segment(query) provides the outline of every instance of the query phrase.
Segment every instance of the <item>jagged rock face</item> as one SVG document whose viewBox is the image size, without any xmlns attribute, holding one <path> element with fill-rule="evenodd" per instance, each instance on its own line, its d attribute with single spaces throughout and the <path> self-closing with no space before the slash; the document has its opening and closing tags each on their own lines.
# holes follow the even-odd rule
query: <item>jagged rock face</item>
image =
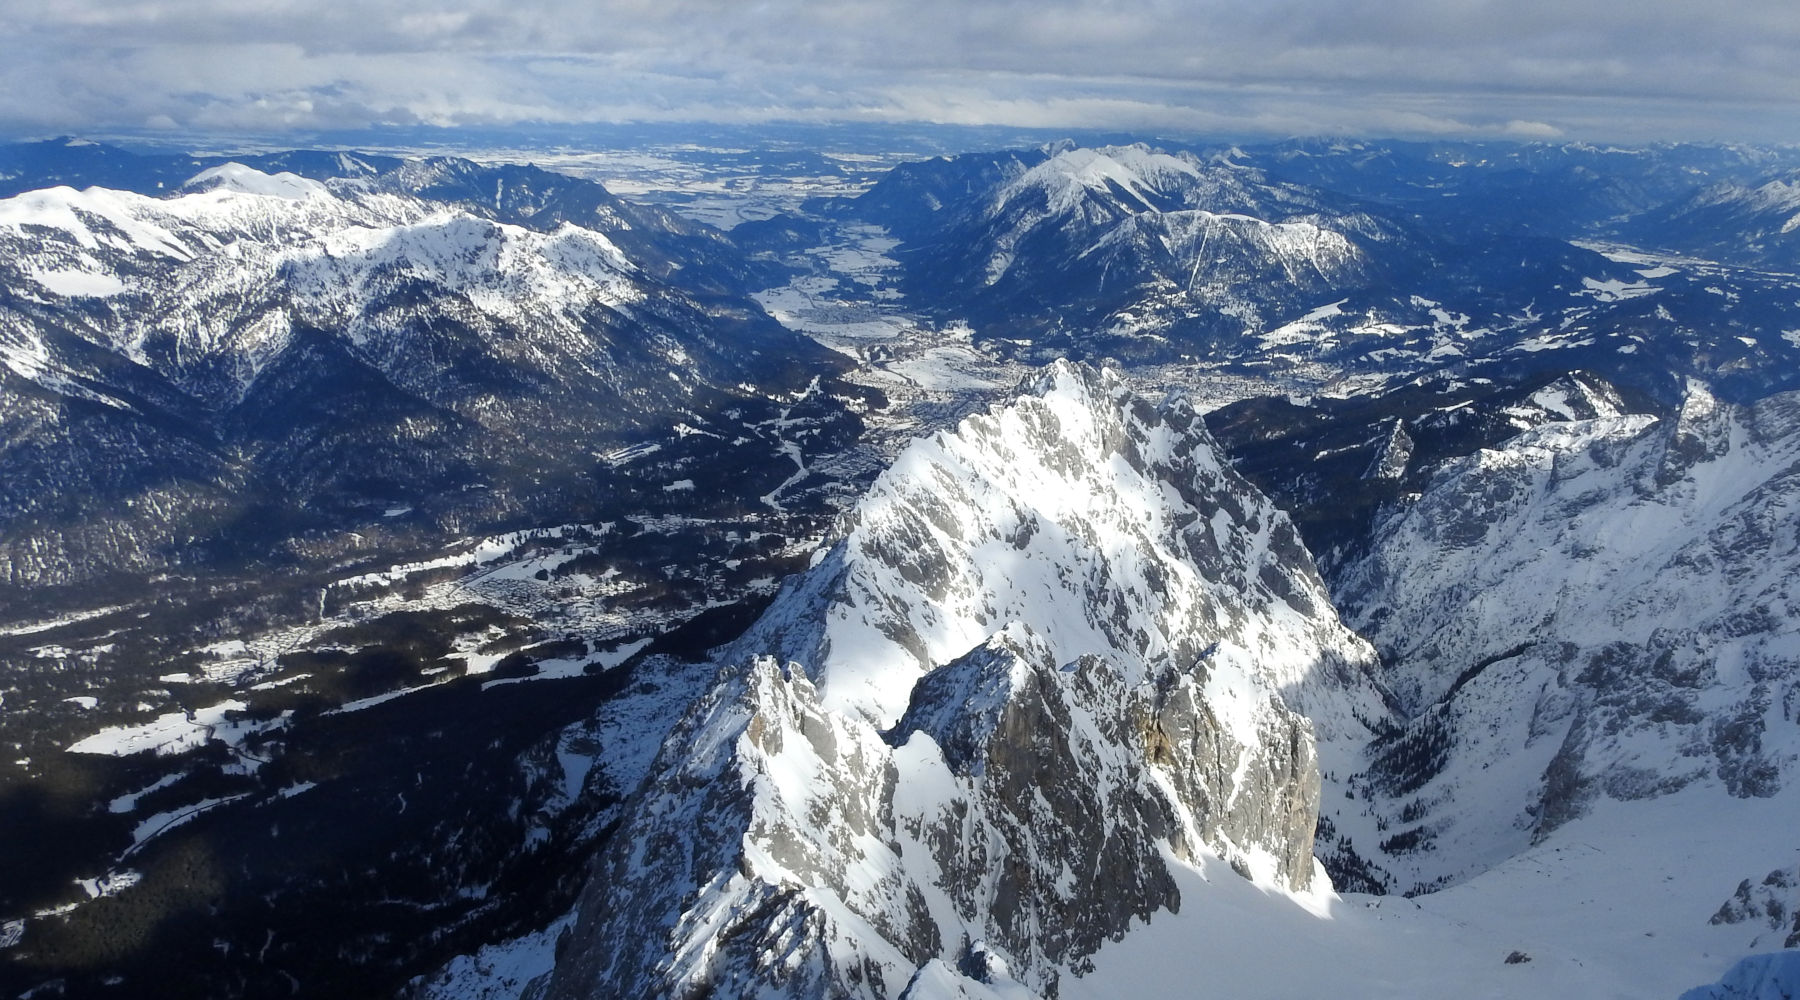
<svg viewBox="0 0 1800 1000">
<path fill-rule="evenodd" d="M 1442 464 L 1497 445 L 1541 424 L 1619 416 L 1632 408 L 1613 385 L 1589 372 L 1550 372 L 1512 382 L 1438 374 L 1379 391 L 1346 397 L 1258 397 L 1222 407 L 1207 414 L 1208 425 L 1239 470 L 1293 518 L 1329 583 L 1340 567 L 1365 553 L 1380 514 L 1410 494 L 1422 493 Z"/>
<path fill-rule="evenodd" d="M 671 737 L 634 811 L 597 865 L 576 932 L 551 982 L 550 995 L 888 997 L 1020 987 L 1044 996 L 1133 920 L 1182 905 L 1167 865 L 1211 851 L 1227 856 L 1244 875 L 1277 888 L 1309 885 L 1319 786 L 1313 727 L 1292 705 L 1318 705 L 1321 727 L 1342 740 L 1363 739 L 1384 710 L 1365 674 L 1369 650 L 1338 622 L 1287 520 L 1219 462 L 1196 415 L 1179 399 L 1158 408 L 1132 398 L 1113 374 L 1059 364 L 1030 395 L 908 449 L 860 506 L 841 541 L 728 650 L 718 684 Z"/>
<path fill-rule="evenodd" d="M 1344 613 L 1382 650 L 1386 679 L 1410 721 L 1405 729 L 1377 743 L 1364 781 L 1387 825 L 1383 850 L 1401 888 L 1434 885 L 1468 872 L 1580 815 L 1595 795 L 1632 799 L 1667 794 L 1695 782 L 1715 782 L 1737 797 L 1770 796 L 1793 777 L 1800 750 L 1800 643 L 1791 624 L 1800 611 L 1790 592 L 1800 551 L 1792 513 L 1800 504 L 1800 397 L 1783 394 L 1745 409 L 1723 404 L 1696 383 L 1672 420 L 1633 415 L 1549 424 L 1444 468 L 1416 502 L 1392 513 L 1379 527 L 1369 555 L 1346 568 L 1337 586 Z"/>
<path fill-rule="evenodd" d="M 978 645 L 1009 621 L 1024 621 L 1045 637 L 1060 664 L 1087 654 L 1129 653 L 1127 682 L 1135 685 L 1204 660 L 1244 664 L 1329 735 L 1359 732 L 1381 710 L 1339 697 L 1344 689 L 1368 693 L 1356 668 L 1362 645 L 1338 624 L 1309 556 L 1286 517 L 1222 462 L 1197 412 L 1180 397 L 1159 408 L 1133 396 L 1116 374 L 1058 362 L 1033 393 L 907 449 L 860 503 L 841 542 L 734 646 L 740 659 L 765 652 L 809 667 L 830 709 L 865 715 L 884 728 L 898 720 L 919 677 Z"/>
</svg>

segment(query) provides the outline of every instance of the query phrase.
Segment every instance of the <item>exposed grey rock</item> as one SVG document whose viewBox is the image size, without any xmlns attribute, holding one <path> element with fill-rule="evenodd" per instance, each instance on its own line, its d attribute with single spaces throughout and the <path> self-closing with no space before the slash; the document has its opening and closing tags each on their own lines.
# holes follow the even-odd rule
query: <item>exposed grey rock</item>
<svg viewBox="0 0 1800 1000">
<path fill-rule="evenodd" d="M 1052 368 L 1031 395 L 908 449 L 845 525 L 842 539 L 733 646 L 716 684 L 672 733 L 617 838 L 597 863 L 571 943 L 548 988 L 551 996 L 983 997 L 997 983 L 1049 996 L 1106 941 L 1182 902 L 1169 864 L 1220 854 L 1242 874 L 1272 887 L 1305 888 L 1316 876 L 1311 851 L 1320 790 L 1314 727 L 1292 705 L 1319 705 L 1322 731 L 1341 741 L 1361 741 L 1385 711 L 1366 674 L 1368 649 L 1339 624 L 1287 520 L 1218 461 L 1200 421 L 1180 399 L 1158 408 L 1132 397 L 1112 374 L 1067 364 Z"/>
<path fill-rule="evenodd" d="M 1387 436 L 1382 442 L 1368 468 L 1363 474 L 1363 479 L 1399 480 L 1405 476 L 1414 448 L 1414 442 L 1406 432 L 1403 421 L 1397 418 L 1392 420 Z"/>
<path fill-rule="evenodd" d="M 1415 502 L 1388 510 L 1365 557 L 1343 569 L 1335 584 L 1341 607 L 1382 652 L 1385 678 L 1410 720 L 1402 730 L 1375 743 L 1368 768 L 1354 783 L 1377 798 L 1333 819 L 1336 826 L 1356 833 L 1362 809 L 1372 812 L 1399 889 L 1425 889 L 1479 870 L 1479 857 L 1541 841 L 1603 796 L 1624 801 L 1666 795 L 1696 782 L 1714 783 L 1736 797 L 1770 797 L 1793 778 L 1800 761 L 1800 652 L 1791 623 L 1800 613 L 1790 586 L 1800 562 L 1793 512 L 1800 509 L 1800 397 L 1787 393 L 1745 408 L 1723 403 L 1695 382 L 1673 420 L 1631 415 L 1551 422 L 1442 468 Z M 1505 757 L 1510 767 L 1489 772 L 1488 763 Z"/>
<path fill-rule="evenodd" d="M 1757 928 L 1766 927 L 1775 933 L 1766 940 L 1760 933 L 1750 945 L 1752 949 L 1766 947 L 1777 942 L 1784 948 L 1800 948 L 1800 869 L 1785 868 L 1772 871 L 1755 885 L 1750 879 L 1743 880 L 1732 895 L 1709 920 L 1710 924 L 1747 924 Z"/>
</svg>

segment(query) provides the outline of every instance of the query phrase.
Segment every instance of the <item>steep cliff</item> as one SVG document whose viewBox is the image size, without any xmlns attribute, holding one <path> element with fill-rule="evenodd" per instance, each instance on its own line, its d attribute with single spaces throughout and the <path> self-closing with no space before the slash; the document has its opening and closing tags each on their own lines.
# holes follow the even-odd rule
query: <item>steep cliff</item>
<svg viewBox="0 0 1800 1000">
<path fill-rule="evenodd" d="M 1105 942 L 1182 901 L 1170 867 L 1215 854 L 1271 890 L 1307 888 L 1319 877 L 1311 853 L 1320 782 L 1314 736 L 1356 744 L 1386 712 L 1366 672 L 1372 653 L 1337 620 L 1291 524 L 1219 459 L 1198 415 L 1179 397 L 1157 407 L 1133 397 L 1116 374 L 1058 362 L 1020 399 L 907 449 L 847 522 L 841 539 L 723 657 L 718 682 L 673 732 L 612 846 L 599 860 L 549 995 L 887 997 L 1015 987 L 1048 997 Z"/>
<path fill-rule="evenodd" d="M 1443 468 L 1420 497 L 1381 521 L 1366 557 L 1344 569 L 1338 589 L 1343 612 L 1383 653 L 1385 677 L 1410 721 L 1404 730 L 1377 744 L 1361 784 L 1375 803 L 1396 888 L 1431 887 L 1480 870 L 1584 814 L 1598 797 L 1629 802 L 1707 786 L 1739 798 L 1768 798 L 1792 781 L 1800 751 L 1800 646 L 1791 584 L 1800 550 L 1792 519 L 1800 499 L 1800 398 L 1786 393 L 1744 408 L 1724 403 L 1693 382 L 1679 411 L 1669 420 L 1631 414 L 1546 424 Z"/>
</svg>

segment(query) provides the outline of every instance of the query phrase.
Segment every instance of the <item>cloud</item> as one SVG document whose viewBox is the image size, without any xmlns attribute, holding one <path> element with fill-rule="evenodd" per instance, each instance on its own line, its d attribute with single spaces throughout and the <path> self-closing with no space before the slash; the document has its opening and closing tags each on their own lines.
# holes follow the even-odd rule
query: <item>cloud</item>
<svg viewBox="0 0 1800 1000">
<path fill-rule="evenodd" d="M 62 131 L 175 123 L 176 127 L 274 130 L 421 122 L 443 124 L 641 120 L 917 120 L 1054 127 L 1104 126 L 1221 132 L 1370 132 L 1646 139 L 1793 136 L 1800 113 L 1800 7 L 1789 0 L 1740 0 L 1724 6 L 1664 0 L 1011 0 L 467 0 L 449 9 L 439 0 L 19 0 L 0 44 L 0 125 L 16 131 Z"/>
<path fill-rule="evenodd" d="M 1563 136 L 1563 131 L 1555 126 L 1542 122 L 1515 120 L 1507 121 L 1501 129 L 1502 133 L 1511 137 L 1540 140 L 1551 140 Z"/>
</svg>

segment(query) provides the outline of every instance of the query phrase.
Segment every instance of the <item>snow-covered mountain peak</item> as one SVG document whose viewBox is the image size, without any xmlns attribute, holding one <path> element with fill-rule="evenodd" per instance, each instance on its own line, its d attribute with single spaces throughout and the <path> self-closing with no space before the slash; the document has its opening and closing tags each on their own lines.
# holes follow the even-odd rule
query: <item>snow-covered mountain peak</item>
<svg viewBox="0 0 1800 1000">
<path fill-rule="evenodd" d="M 1203 160 L 1188 151 L 1166 152 L 1140 146 L 1038 150 L 1047 157 L 1027 164 L 1014 158 L 875 189 L 865 197 L 886 216 L 895 212 L 910 241 L 932 250 L 908 257 L 907 272 L 922 296 L 952 304 L 991 340 L 1034 344 L 1040 359 L 1079 345 L 1091 356 L 1145 357 L 1166 353 L 1189 341 L 1207 351 L 1267 333 L 1269 349 L 1313 341 L 1324 328 L 1311 321 L 1311 311 L 1326 303 L 1347 301 L 1353 293 L 1419 261 L 1424 244 L 1405 228 L 1337 195 L 1275 179 L 1251 162 Z M 939 203 L 922 225 L 918 205 Z M 1281 328 L 1296 321 L 1307 323 L 1305 330 Z"/>
<path fill-rule="evenodd" d="M 1027 382 L 1024 395 L 906 449 L 847 520 L 843 537 L 807 572 L 789 583 L 757 624 L 720 654 L 728 666 L 667 742 L 639 802 L 602 860 L 550 995 L 680 995 L 726 985 L 739 994 L 886 997 L 976 980 L 1047 997 L 1105 941 L 1182 900 L 1169 866 L 1216 856 L 1273 893 L 1308 887 L 1317 875 L 1311 853 L 1319 784 L 1314 725 L 1293 708 L 1317 709 L 1318 732 L 1341 742 L 1361 742 L 1386 713 L 1369 679 L 1370 650 L 1339 623 L 1288 520 L 1220 461 L 1193 408 L 1179 396 L 1159 406 L 1133 395 L 1116 372 L 1061 361 Z"/>
<path fill-rule="evenodd" d="M 826 571 L 782 598 L 737 647 L 743 656 L 764 649 L 808 665 L 828 707 L 892 726 L 922 673 L 975 647 L 1008 621 L 1028 622 L 1063 664 L 1092 653 L 1130 650 L 1129 682 L 1141 683 L 1159 668 L 1188 668 L 1205 654 L 1246 656 L 1261 681 L 1302 700 L 1319 667 L 1313 651 L 1329 647 L 1342 657 L 1326 675 L 1359 661 L 1361 644 L 1336 624 L 1315 572 L 1288 520 L 1218 460 L 1211 439 L 1187 402 L 1179 397 L 1159 407 L 1133 396 L 1117 372 L 1058 361 L 1034 381 L 1037 393 L 964 420 L 957 430 L 913 443 L 873 485 L 845 537 L 822 564 Z M 1333 731 L 1356 727 L 1348 718 L 1315 720 Z M 824 603 L 823 596 L 839 592 L 851 599 Z"/>
<path fill-rule="evenodd" d="M 1789 213 L 1800 211 L 1800 175 L 1772 179 L 1755 186 L 1729 183 L 1717 185 L 1700 193 L 1695 200 L 1700 206 L 1730 205 L 1749 212 Z"/>
<path fill-rule="evenodd" d="M 1027 190 L 1042 191 L 1052 215 L 1070 211 L 1087 195 L 1123 192 L 1135 199 L 1145 209 L 1159 209 L 1181 181 L 1199 177 L 1197 162 L 1190 156 L 1178 156 L 1154 150 L 1143 144 L 1127 146 L 1065 149 L 1030 169 L 1000 190 L 995 199 L 996 206 L 1003 206 Z"/>
<path fill-rule="evenodd" d="M 222 191 L 288 199 L 330 197 L 329 191 L 323 183 L 285 171 L 269 174 L 236 162 L 231 162 L 204 170 L 183 184 L 180 189 L 187 192 Z"/>
<path fill-rule="evenodd" d="M 12 241 L 53 250 L 68 246 L 69 252 L 92 251 L 116 251 L 131 254 L 144 253 L 181 260 L 191 259 L 196 252 L 173 231 L 157 199 L 95 187 L 79 191 L 63 186 L 29 192 L 0 201 L 0 230 L 8 230 Z M 17 258 L 29 256 L 22 251 Z"/>
<path fill-rule="evenodd" d="M 359 278 L 363 283 L 399 271 L 411 272 L 413 277 L 465 289 L 519 282 L 537 285 L 536 294 L 548 295 L 550 282 L 615 279 L 636 269 L 606 235 L 566 224 L 547 234 L 452 211 L 435 214 L 418 222 L 392 227 L 354 227 L 333 232 L 292 258 L 335 271 L 365 272 Z"/>
<path fill-rule="evenodd" d="M 294 327 L 332 331 L 359 350 L 366 350 L 406 383 L 422 384 L 435 374 L 414 370 L 416 361 L 441 368 L 442 357 L 411 344 L 419 309 L 444 309 L 441 295 L 408 306 L 419 288 L 441 289 L 461 303 L 459 321 L 474 319 L 478 335 L 507 326 L 494 336 L 499 350 L 531 352 L 540 363 L 555 367 L 597 348 L 594 309 L 625 310 L 645 297 L 641 271 L 605 232 L 564 222 L 539 231 L 355 181 L 320 182 L 228 163 L 197 174 L 182 190 L 161 199 L 103 189 L 48 189 L 0 201 L 0 241 L 14 246 L 14 259 L 50 303 L 69 295 L 118 300 L 118 309 L 84 314 L 90 339 L 126 354 L 219 407 L 240 401 L 263 370 L 289 346 Z"/>
</svg>

